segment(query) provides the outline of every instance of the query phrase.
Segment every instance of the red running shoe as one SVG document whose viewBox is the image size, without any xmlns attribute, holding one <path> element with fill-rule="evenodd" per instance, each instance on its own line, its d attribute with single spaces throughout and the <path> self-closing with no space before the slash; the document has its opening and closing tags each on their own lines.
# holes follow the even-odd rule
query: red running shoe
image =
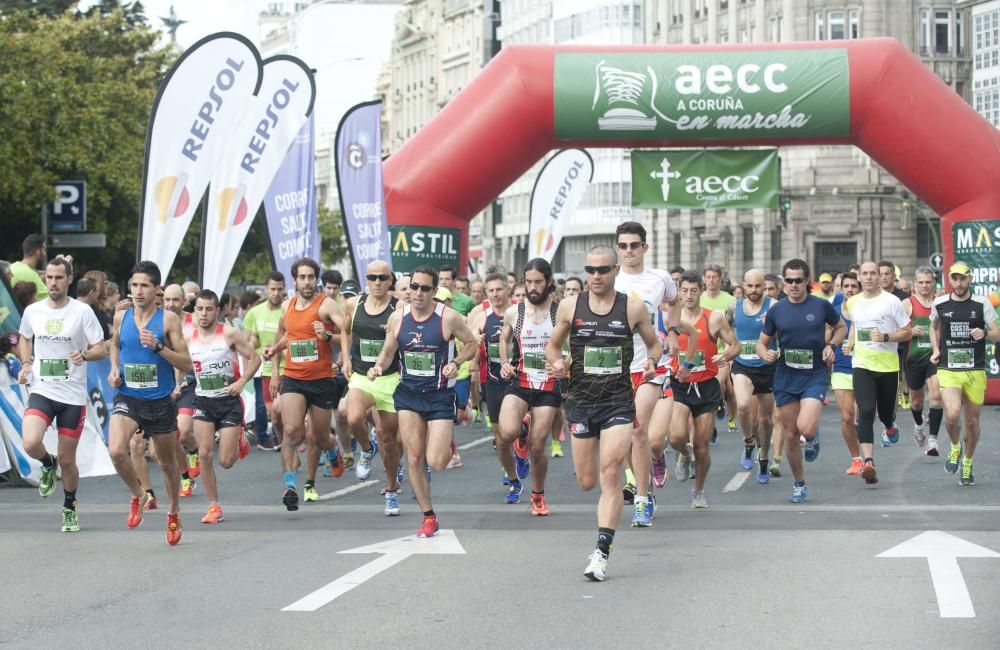
<svg viewBox="0 0 1000 650">
<path fill-rule="evenodd" d="M 127 526 L 130 530 L 136 528 L 143 522 L 143 509 L 149 494 L 145 492 L 142 497 L 132 497 L 130 503 L 130 511 L 126 521 Z"/>
<path fill-rule="evenodd" d="M 245 430 L 241 430 L 238 445 L 238 459 L 242 460 L 246 458 L 250 452 L 250 444 Z"/>
<path fill-rule="evenodd" d="M 169 514 L 168 512 L 168 518 L 166 538 L 168 545 L 176 545 L 180 542 L 182 534 L 181 524 L 179 517 L 179 513 Z"/>
<path fill-rule="evenodd" d="M 439 524 L 436 515 L 424 516 L 422 525 L 418 530 L 416 534 L 417 538 L 428 538 L 433 536 L 439 531 Z"/>
</svg>

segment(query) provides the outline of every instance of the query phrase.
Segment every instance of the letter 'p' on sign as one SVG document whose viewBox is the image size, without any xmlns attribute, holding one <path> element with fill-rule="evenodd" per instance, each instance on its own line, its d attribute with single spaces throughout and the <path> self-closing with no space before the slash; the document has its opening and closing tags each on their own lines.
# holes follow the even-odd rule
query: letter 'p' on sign
<svg viewBox="0 0 1000 650">
<path fill-rule="evenodd" d="M 58 181 L 54 185 L 56 196 L 54 200 L 48 207 L 48 231 L 53 232 L 84 232 L 86 228 L 86 181 Z"/>
</svg>

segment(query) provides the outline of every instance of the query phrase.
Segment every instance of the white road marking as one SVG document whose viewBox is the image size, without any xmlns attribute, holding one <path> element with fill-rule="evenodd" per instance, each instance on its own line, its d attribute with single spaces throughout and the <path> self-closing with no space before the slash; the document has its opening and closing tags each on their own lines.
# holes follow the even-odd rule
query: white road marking
<svg viewBox="0 0 1000 650">
<path fill-rule="evenodd" d="M 750 472 L 739 472 L 732 477 L 722 490 L 723 493 L 732 492 L 741 488 L 750 475 Z"/>
</svg>

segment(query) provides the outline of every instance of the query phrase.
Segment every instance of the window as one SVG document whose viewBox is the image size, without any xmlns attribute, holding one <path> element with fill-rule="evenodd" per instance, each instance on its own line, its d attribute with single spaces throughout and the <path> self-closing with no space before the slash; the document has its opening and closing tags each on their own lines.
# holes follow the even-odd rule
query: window
<svg viewBox="0 0 1000 650">
<path fill-rule="evenodd" d="M 671 253 L 671 258 L 669 262 L 671 266 L 680 264 L 682 248 L 682 234 L 679 232 L 670 233 L 672 238 Z"/>
<path fill-rule="evenodd" d="M 779 263 L 782 259 L 782 229 L 780 226 L 773 229 L 770 234 L 770 257 L 772 261 L 772 264 Z"/>
<path fill-rule="evenodd" d="M 930 10 L 926 8 L 920 8 L 920 54 L 929 54 L 931 37 L 930 26 Z"/>
<path fill-rule="evenodd" d="M 824 23 L 825 16 L 824 12 L 818 11 L 815 15 L 815 31 L 814 40 L 825 40 L 825 30 Z"/>
<path fill-rule="evenodd" d="M 955 48 L 957 56 L 963 56 L 965 50 L 963 40 L 963 28 L 962 24 L 963 18 L 963 14 L 961 10 L 956 10 L 955 13 L 954 29 L 955 39 Z"/>
<path fill-rule="evenodd" d="M 829 40 L 842 40 L 846 38 L 845 23 L 845 12 L 841 11 L 831 11 L 827 14 L 828 26 L 828 36 Z"/>
<path fill-rule="evenodd" d="M 743 260 L 744 268 L 748 268 L 753 264 L 754 256 L 754 229 L 752 225 L 744 225 L 742 228 L 742 236 Z"/>
<path fill-rule="evenodd" d="M 855 39 L 860 38 L 860 14 L 859 10 L 851 10 L 849 13 L 849 34 L 848 38 Z"/>
<path fill-rule="evenodd" d="M 704 268 L 707 254 L 707 246 L 704 240 L 705 226 L 693 228 L 695 255 L 693 260 L 694 264 L 693 268 L 700 269 Z M 692 217 L 692 221 L 704 221 L 704 210 L 696 210 L 691 213 Z"/>
<path fill-rule="evenodd" d="M 951 43 L 951 10 L 936 10 L 934 14 L 934 33 L 935 45 L 934 52 L 937 54 L 948 54 L 952 52 Z"/>
<path fill-rule="evenodd" d="M 769 38 L 770 42 L 781 42 L 781 17 L 772 17 L 769 21 Z"/>
</svg>

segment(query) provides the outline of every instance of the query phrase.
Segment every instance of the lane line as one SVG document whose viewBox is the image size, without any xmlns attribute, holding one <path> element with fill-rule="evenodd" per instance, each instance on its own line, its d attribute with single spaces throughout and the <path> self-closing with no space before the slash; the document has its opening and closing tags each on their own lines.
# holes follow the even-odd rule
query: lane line
<svg viewBox="0 0 1000 650">
<path fill-rule="evenodd" d="M 292 604 L 285 607 L 280 611 L 313 612 L 377 575 L 409 557 L 407 553 L 389 553 L 384 554 L 311 593 Z"/>
<path fill-rule="evenodd" d="M 462 445 L 461 446 L 457 446 L 457 450 L 465 450 L 494 440 L 494 436 L 491 434 Z"/>
<path fill-rule="evenodd" d="M 749 477 L 751 472 L 739 472 L 731 478 L 722 491 L 724 493 L 732 492 L 740 489 Z"/>
</svg>

